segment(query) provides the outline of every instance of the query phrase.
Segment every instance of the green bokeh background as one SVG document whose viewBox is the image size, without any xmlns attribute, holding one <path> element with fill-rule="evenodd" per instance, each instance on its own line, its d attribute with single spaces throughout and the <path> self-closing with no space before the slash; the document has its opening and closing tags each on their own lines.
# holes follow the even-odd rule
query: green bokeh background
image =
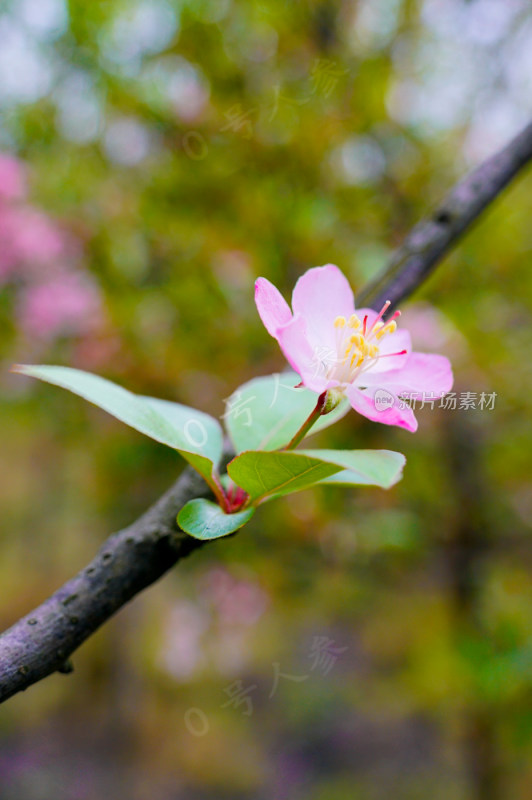
<svg viewBox="0 0 532 800">
<path fill-rule="evenodd" d="M 531 9 L 516 0 L 500 18 L 487 0 L 343 2 L 144 2 L 159 11 L 151 41 L 134 3 L 72 0 L 56 28 L 36 35 L 31 2 L 1 4 L 0 23 L 22 26 L 53 73 L 48 90 L 30 103 L 1 97 L 0 146 L 28 165 L 31 199 L 83 245 L 83 264 L 102 289 L 106 321 L 97 334 L 28 342 L 16 321 L 17 283 L 0 288 L 0 623 L 6 628 L 83 566 L 110 533 L 133 520 L 176 478 L 183 465 L 176 455 L 68 394 L 7 373 L 11 362 L 38 360 L 91 369 L 140 393 L 173 399 L 221 417 L 226 399 L 244 380 L 284 369 L 282 354 L 262 326 L 253 302 L 253 280 L 263 274 L 288 296 L 296 279 L 307 267 L 334 262 L 348 275 L 356 291 L 376 274 L 412 225 L 436 204 L 457 178 L 506 141 L 532 113 L 525 68 L 514 61 L 532 24 Z M 532 177 L 528 174 L 514 184 L 407 305 L 419 349 L 442 351 L 453 361 L 457 391 L 498 393 L 494 410 L 421 410 L 416 435 L 365 421 L 354 413 L 312 440 L 312 447 L 384 447 L 406 453 L 404 481 L 390 491 L 324 488 L 308 491 L 263 507 L 240 535 L 205 547 L 128 606 L 75 654 L 73 676 L 53 676 L 8 702 L 0 712 L 0 772 L 3 798 L 92 800 L 105 794 L 154 800 L 365 799 L 526 800 L 532 778 L 532 632 L 530 456 L 532 441 L 530 212 Z M 252 587 L 263 608 L 252 624 L 222 617 L 206 590 L 221 574 Z M 82 141 L 75 124 L 74 94 L 64 87 L 75 76 L 96 108 L 94 132 Z M 175 73 L 191 77 L 200 108 L 171 105 L 165 80 Z M 311 661 L 313 642 L 327 636 L 340 654 L 328 673 Z M 251 711 L 224 705 L 234 681 L 253 687 Z M 209 727 L 203 736 L 187 727 L 191 708 L 202 710 Z M 145 145 L 142 158 L 127 157 L 131 125 Z M 271 696 L 275 663 L 288 677 Z M 181 663 L 191 649 L 198 657 L 188 672 Z M 126 160 L 116 148 L 116 130 L 123 136 Z"/>
</svg>

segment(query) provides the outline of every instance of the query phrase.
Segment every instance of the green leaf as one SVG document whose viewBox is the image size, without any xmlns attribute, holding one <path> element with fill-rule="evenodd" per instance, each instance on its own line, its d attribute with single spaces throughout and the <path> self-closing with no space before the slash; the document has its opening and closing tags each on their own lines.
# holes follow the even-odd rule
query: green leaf
<svg viewBox="0 0 532 800">
<path fill-rule="evenodd" d="M 72 368 L 56 366 L 15 365 L 13 371 L 62 387 L 82 397 L 136 430 L 159 442 L 175 449 L 211 484 L 213 470 L 221 459 L 222 449 L 222 429 L 218 422 L 207 414 L 172 402 L 139 396 L 99 376 Z"/>
<path fill-rule="evenodd" d="M 403 468 L 406 462 L 405 456 L 399 452 L 384 450 L 364 450 L 348 451 L 320 450 L 318 451 L 303 451 L 309 454 L 313 453 L 326 461 L 332 461 L 344 467 L 341 471 L 322 480 L 322 483 L 345 485 L 365 485 L 376 486 L 386 489 L 390 488 L 401 479 Z"/>
<path fill-rule="evenodd" d="M 401 454 L 390 451 L 360 451 L 311 450 L 277 452 L 259 451 L 248 451 L 238 456 L 229 463 L 228 472 L 232 479 L 248 493 L 255 504 L 275 495 L 280 496 L 305 489 L 317 483 L 331 481 L 339 473 L 344 476 L 341 482 L 363 485 L 370 485 L 388 488 L 400 479 L 405 460 Z M 347 471 L 349 476 L 343 475 Z"/>
<path fill-rule="evenodd" d="M 208 414 L 178 403 L 161 399 L 142 396 L 142 400 L 146 401 L 176 429 L 187 443 L 189 451 L 202 454 L 216 464 L 220 461 L 223 447 L 223 433 L 220 423 Z"/>
<path fill-rule="evenodd" d="M 178 524 L 185 532 L 198 539 L 205 540 L 210 540 L 228 535 L 239 529 L 249 521 L 255 512 L 253 507 L 227 515 L 217 504 L 202 498 L 198 498 L 187 502 L 180 511 L 177 517 Z"/>
<path fill-rule="evenodd" d="M 237 454 L 246 450 L 275 450 L 287 444 L 299 429 L 316 405 L 318 395 L 304 388 L 294 388 L 301 380 L 295 371 L 256 378 L 239 387 L 228 400 L 225 415 L 226 426 Z M 310 430 L 309 435 L 329 426 L 345 415 L 349 409 L 349 403 L 344 400 L 330 413 L 321 417 Z"/>
</svg>

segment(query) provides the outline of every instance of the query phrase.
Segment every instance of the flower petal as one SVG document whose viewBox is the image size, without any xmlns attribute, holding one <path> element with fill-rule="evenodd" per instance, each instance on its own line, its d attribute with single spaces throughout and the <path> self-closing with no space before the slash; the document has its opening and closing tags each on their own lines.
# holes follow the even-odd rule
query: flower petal
<svg viewBox="0 0 532 800">
<path fill-rule="evenodd" d="M 277 330 L 276 338 L 287 360 L 293 368 L 301 377 L 303 384 L 311 390 L 320 393 L 331 387 L 338 385 L 337 381 L 328 380 L 325 373 L 325 366 L 319 358 L 316 350 L 309 341 L 306 322 L 302 316 L 295 315 L 290 322 Z"/>
<path fill-rule="evenodd" d="M 369 385 L 372 381 L 364 382 L 365 377 L 371 375 L 380 375 L 385 372 L 396 371 L 402 368 L 407 364 L 412 352 L 411 335 L 406 329 L 398 329 L 393 333 L 387 334 L 380 340 L 370 340 L 378 345 L 381 358 L 369 369 L 367 373 L 363 373 L 357 381 L 358 385 Z M 401 355 L 394 355 L 399 353 L 404 353 Z"/>
<path fill-rule="evenodd" d="M 446 357 L 435 354 L 428 354 L 412 352 L 406 363 L 402 368 L 376 373 L 372 370 L 362 377 L 366 378 L 366 385 L 376 387 L 385 388 L 398 394 L 409 393 L 429 393 L 439 396 L 446 394 L 452 388 L 453 376 L 450 362 Z"/>
<path fill-rule="evenodd" d="M 300 314 L 306 321 L 309 338 L 315 346 L 328 347 L 336 350 L 334 321 L 339 315 L 347 318 L 354 313 L 354 299 L 352 290 L 348 281 L 338 267 L 332 264 L 327 265 L 310 269 L 299 278 L 294 288 L 292 298 L 292 307 L 295 314 Z"/>
<path fill-rule="evenodd" d="M 354 410 L 373 421 L 389 425 L 396 425 L 412 432 L 417 431 L 418 423 L 411 408 L 407 406 L 401 407 L 399 399 L 395 394 L 384 389 L 372 387 L 362 391 L 351 385 L 345 390 L 350 403 Z"/>
<path fill-rule="evenodd" d="M 255 300 L 259 314 L 263 323 L 270 334 L 275 338 L 277 329 L 290 321 L 292 317 L 290 307 L 276 287 L 267 279 L 260 277 L 255 284 Z"/>
</svg>

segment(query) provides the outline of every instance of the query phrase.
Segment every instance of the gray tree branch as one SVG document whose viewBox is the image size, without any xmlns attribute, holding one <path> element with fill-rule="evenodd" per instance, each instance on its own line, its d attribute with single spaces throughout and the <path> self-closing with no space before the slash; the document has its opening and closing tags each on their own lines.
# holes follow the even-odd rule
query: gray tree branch
<svg viewBox="0 0 532 800">
<path fill-rule="evenodd" d="M 403 244 L 394 252 L 386 269 L 358 297 L 358 304 L 373 306 L 380 309 L 386 300 L 390 299 L 393 307 L 410 295 L 429 275 L 437 264 L 451 249 L 462 235 L 532 158 L 532 121 L 505 147 L 484 162 L 453 187 L 433 214 L 419 222 L 408 235 Z"/>
<path fill-rule="evenodd" d="M 134 596 L 153 583 L 175 564 L 203 543 L 183 533 L 176 525 L 176 516 L 182 505 L 194 497 L 208 496 L 208 489 L 196 473 L 187 468 L 172 488 L 139 519 L 107 540 L 91 563 L 39 606 L 0 635 L 0 703 L 54 672 L 68 672 L 73 670 L 68 657 L 95 631 Z M 422 282 L 463 233 L 532 158 L 532 123 L 503 149 L 454 187 L 435 213 L 418 224 L 393 256 L 388 269 L 358 298 L 360 304 L 379 308 L 389 298 L 393 305 L 410 295 Z"/>
<path fill-rule="evenodd" d="M 82 570 L 39 606 L 17 622 L 0 636 L 0 703 L 55 671 L 70 672 L 72 667 L 68 659 L 72 652 L 131 598 L 153 583 L 176 563 L 202 544 L 179 529 L 176 524 L 176 516 L 181 507 L 192 498 L 209 495 L 208 487 L 196 472 L 187 467 L 174 485 L 142 516 L 132 524 L 106 540 L 91 563 Z"/>
</svg>

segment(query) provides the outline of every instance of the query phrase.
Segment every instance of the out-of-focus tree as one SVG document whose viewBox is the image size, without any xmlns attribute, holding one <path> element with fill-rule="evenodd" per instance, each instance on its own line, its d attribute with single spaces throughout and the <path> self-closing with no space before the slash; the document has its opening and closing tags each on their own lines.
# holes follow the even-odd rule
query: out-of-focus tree
<svg viewBox="0 0 532 800">
<path fill-rule="evenodd" d="M 5 0 L 0 11 L 0 382 L 1 555 L 1 621 L 6 627 L 82 566 L 108 531 L 132 520 L 171 482 L 180 468 L 173 455 L 70 398 L 7 375 L 12 361 L 48 361 L 97 371 L 140 392 L 195 405 L 219 417 L 231 390 L 249 377 L 282 369 L 282 359 L 263 330 L 251 299 L 254 278 L 264 274 L 286 292 L 307 266 L 336 262 L 358 287 L 374 276 L 411 226 L 459 176 L 510 138 L 531 115 L 532 12 L 526 0 L 388 0 L 268 2 Z M 96 798 L 104 791 L 156 799 L 286 797 L 337 800 L 356 797 L 528 798 L 532 747 L 530 557 L 531 341 L 530 178 L 503 198 L 406 310 L 422 350 L 436 346 L 453 360 L 458 384 L 457 408 L 421 410 L 421 434 L 385 431 L 352 415 L 319 440 L 336 447 L 386 447 L 407 453 L 406 480 L 388 495 L 320 490 L 271 507 L 239 537 L 200 553 L 96 636 L 76 657 L 76 682 L 56 676 L 2 707 L 0 768 L 7 798 L 43 796 Z M 234 681 L 254 689 L 250 716 L 230 702 Z M 328 673 L 319 657 L 320 636 L 337 655 Z M 497 393 L 494 408 L 480 407 L 480 393 Z M 276 663 L 286 676 L 270 698 Z M 473 451 L 476 483 L 467 483 Z M 475 394 L 462 408 L 459 393 Z"/>
</svg>

